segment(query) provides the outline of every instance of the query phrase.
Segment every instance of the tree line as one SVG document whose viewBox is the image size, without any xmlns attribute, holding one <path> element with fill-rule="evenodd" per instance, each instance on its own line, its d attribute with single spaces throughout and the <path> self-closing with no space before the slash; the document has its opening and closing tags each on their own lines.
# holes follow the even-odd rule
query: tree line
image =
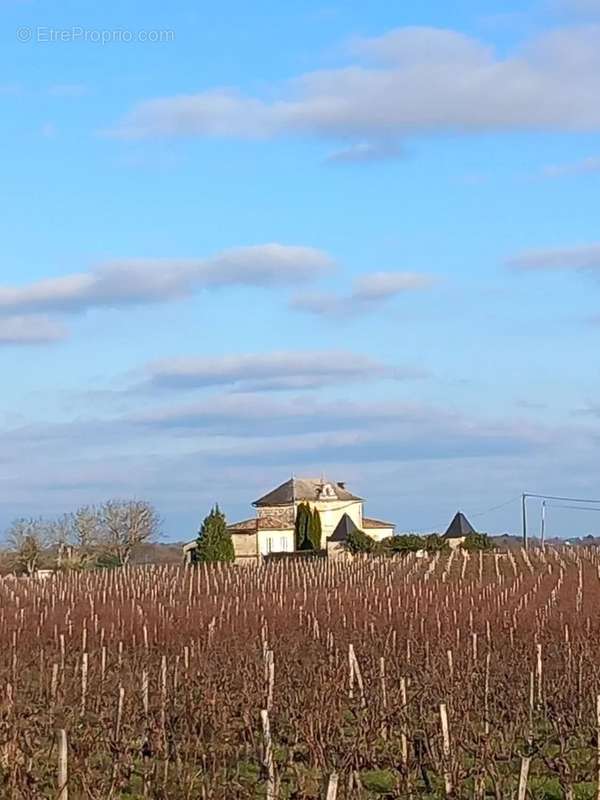
<svg viewBox="0 0 600 800">
<path fill-rule="evenodd" d="M 99 505 L 88 505 L 52 520 L 37 518 L 21 518 L 14 521 L 6 532 L 5 539 L 7 547 L 6 558 L 9 567 L 17 574 L 31 575 L 41 568 L 73 569 L 78 570 L 101 567 L 125 566 L 129 564 L 136 547 L 157 537 L 161 528 L 161 520 L 153 505 L 144 500 L 119 500 L 113 499 Z"/>
<path fill-rule="evenodd" d="M 424 536 L 417 535 L 391 536 L 378 543 L 362 531 L 357 529 L 348 536 L 348 549 L 353 553 L 369 553 L 383 555 L 407 554 L 411 552 L 444 553 L 450 552 L 449 541 L 438 534 L 432 534 Z M 465 537 L 460 546 L 463 550 L 470 552 L 490 551 L 494 549 L 493 543 L 486 533 L 471 533 Z"/>
</svg>

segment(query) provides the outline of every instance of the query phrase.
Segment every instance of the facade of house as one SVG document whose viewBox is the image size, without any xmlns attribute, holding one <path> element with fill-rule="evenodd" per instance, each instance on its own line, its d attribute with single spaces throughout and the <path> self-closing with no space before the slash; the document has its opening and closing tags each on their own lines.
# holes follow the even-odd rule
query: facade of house
<svg viewBox="0 0 600 800">
<path fill-rule="evenodd" d="M 228 526 L 234 546 L 237 561 L 272 553 L 294 552 L 295 546 L 295 520 L 299 503 L 307 503 L 311 508 L 319 511 L 322 529 L 321 549 L 327 549 L 327 543 L 345 514 L 360 529 L 377 541 L 394 534 L 394 524 L 364 516 L 364 500 L 350 493 L 343 482 L 332 482 L 322 478 L 292 478 L 253 502 L 256 512 L 254 517 Z M 191 562 L 195 541 L 184 546 L 184 553 L 187 560 Z"/>
</svg>

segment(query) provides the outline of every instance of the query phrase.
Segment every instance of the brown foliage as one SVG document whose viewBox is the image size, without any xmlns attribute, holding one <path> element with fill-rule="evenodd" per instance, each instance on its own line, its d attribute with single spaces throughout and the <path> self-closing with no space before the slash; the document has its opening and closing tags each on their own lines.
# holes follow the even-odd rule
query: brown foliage
<svg viewBox="0 0 600 800">
<path fill-rule="evenodd" d="M 474 784 L 498 798 L 514 793 L 522 755 L 532 755 L 530 781 L 554 777 L 568 793 L 576 783 L 595 780 L 596 697 L 600 690 L 600 555 L 592 551 L 535 551 L 525 555 L 443 555 L 428 559 L 357 559 L 352 562 L 290 561 L 254 569 L 223 565 L 197 568 L 153 567 L 61 575 L 47 581 L 3 579 L 0 588 L 0 796 L 22 800 L 55 797 L 57 729 L 68 731 L 70 799 L 142 798 L 250 798 L 264 796 L 265 772 L 260 711 L 268 706 L 278 797 L 323 798 L 329 774 L 340 773 L 338 798 L 372 796 L 357 787 L 390 783 L 388 797 L 422 796 L 428 789 L 442 796 L 446 777 L 456 797 L 473 796 Z M 444 752 L 439 704 L 447 705 L 451 750 Z M 274 663 L 274 685 L 269 696 L 270 652 Z M 352 644 L 356 663 L 347 655 Z"/>
</svg>

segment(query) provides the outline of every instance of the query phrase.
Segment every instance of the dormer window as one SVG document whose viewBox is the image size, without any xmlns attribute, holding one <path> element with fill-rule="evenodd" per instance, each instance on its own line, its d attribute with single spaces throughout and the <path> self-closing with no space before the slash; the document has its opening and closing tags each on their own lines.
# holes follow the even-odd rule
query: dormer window
<svg viewBox="0 0 600 800">
<path fill-rule="evenodd" d="M 320 498 L 327 499 L 336 499 L 337 497 L 336 493 L 332 485 L 327 483 L 320 486 Z"/>
</svg>

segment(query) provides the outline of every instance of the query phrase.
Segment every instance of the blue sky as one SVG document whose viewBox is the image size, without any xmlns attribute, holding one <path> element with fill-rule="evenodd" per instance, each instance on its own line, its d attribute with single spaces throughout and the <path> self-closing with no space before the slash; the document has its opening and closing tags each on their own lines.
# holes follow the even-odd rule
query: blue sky
<svg viewBox="0 0 600 800">
<path fill-rule="evenodd" d="M 0 405 L 0 528 L 16 516 L 50 516 L 110 497 L 144 497 L 157 504 L 167 538 L 188 538 L 214 500 L 234 519 L 248 514 L 250 501 L 294 473 L 343 480 L 369 500 L 368 513 L 395 521 L 400 531 L 441 529 L 459 507 L 489 531 L 517 530 L 518 502 L 484 513 L 527 491 L 598 497 L 599 377 L 594 355 L 600 340 L 598 198 L 600 175 L 600 1 L 544 0 L 535 3 L 423 2 L 416 4 L 225 2 L 215 12 L 189 2 L 98 5 L 0 0 L 0 127 L 3 253 L 0 280 L 0 358 L 4 378 Z M 550 510 L 550 534 L 600 532 L 600 517 Z"/>
</svg>

